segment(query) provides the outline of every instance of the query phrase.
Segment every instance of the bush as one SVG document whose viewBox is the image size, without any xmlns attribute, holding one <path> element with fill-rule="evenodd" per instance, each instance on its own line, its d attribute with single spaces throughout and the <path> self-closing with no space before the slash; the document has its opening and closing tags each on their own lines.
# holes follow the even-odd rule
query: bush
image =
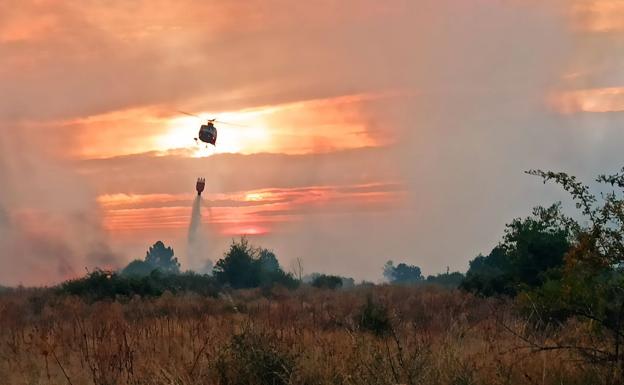
<svg viewBox="0 0 624 385">
<path fill-rule="evenodd" d="M 341 288 L 343 284 L 343 278 L 338 276 L 321 274 L 315 277 L 311 284 L 313 287 L 320 288 L 324 288 L 333 290 Z"/>
<path fill-rule="evenodd" d="M 174 250 L 170 247 L 166 247 L 162 241 L 158 241 L 147 251 L 145 259 L 146 263 L 164 272 L 176 274 L 180 272 L 180 264 L 177 258 L 174 257 Z"/>
<path fill-rule="evenodd" d="M 146 251 L 146 256 L 144 260 L 136 259 L 129 263 L 121 272 L 123 275 L 130 276 L 146 276 L 152 273 L 153 271 L 158 270 L 164 273 L 173 274 L 180 274 L 180 264 L 177 258 L 174 257 L 174 250 L 170 247 L 166 247 L 162 241 L 158 241 Z"/>
<path fill-rule="evenodd" d="M 437 285 L 451 289 L 454 289 L 459 287 L 465 278 L 464 274 L 457 272 L 452 272 L 454 273 L 439 274 L 435 276 L 428 276 L 426 280 L 427 283 Z"/>
<path fill-rule="evenodd" d="M 161 295 L 166 291 L 174 293 L 192 292 L 203 295 L 216 296 L 218 292 L 218 286 L 212 277 L 193 273 L 175 274 L 165 274 L 156 269 L 146 276 L 124 276 L 111 271 L 96 270 L 85 277 L 64 282 L 56 288 L 60 293 L 79 296 L 92 301 L 96 301 L 105 299 L 128 298 L 138 295 L 144 297 L 156 297 Z"/>
<path fill-rule="evenodd" d="M 129 263 L 121 272 L 122 275 L 131 276 L 145 276 L 149 275 L 152 271 L 157 270 L 157 268 L 146 262 L 142 260 L 137 259 Z"/>
<path fill-rule="evenodd" d="M 214 276 L 221 284 L 228 285 L 234 289 L 264 287 L 269 287 L 277 284 L 292 289 L 298 287 L 298 281 L 290 274 L 284 272 L 279 265 L 275 256 L 271 251 L 264 249 L 254 247 L 249 244 L 246 238 L 241 238 L 239 242 L 233 241 L 227 253 L 215 264 L 214 271 Z"/>
<path fill-rule="evenodd" d="M 365 305 L 360 310 L 358 321 L 360 329 L 368 331 L 380 337 L 388 335 L 392 329 L 391 323 L 387 308 L 383 305 L 374 301 L 372 295 L 368 295 Z"/>
<path fill-rule="evenodd" d="M 385 277 L 390 283 L 397 284 L 412 284 L 424 281 L 420 267 L 413 265 L 409 265 L 404 263 L 400 263 L 396 266 L 394 266 L 393 261 L 389 261 L 385 264 L 383 273 Z"/>
<path fill-rule="evenodd" d="M 227 349 L 221 354 L 216 363 L 216 367 L 221 383 L 236 385 L 285 385 L 290 383 L 290 378 L 294 368 L 295 361 L 293 356 L 278 346 L 275 338 L 266 334 L 257 332 L 248 326 L 242 333 L 233 336 Z"/>
<path fill-rule="evenodd" d="M 504 295 L 514 296 L 520 292 L 541 286 L 548 279 L 559 274 L 564 264 L 564 256 L 570 249 L 572 245 L 572 232 L 566 221 L 561 218 L 560 205 L 556 204 L 547 208 L 539 207 L 533 210 L 533 215 L 524 219 L 516 219 L 506 226 L 505 234 L 502 241 L 486 256 L 480 255 L 470 262 L 470 266 L 465 279 L 460 286 L 464 289 L 483 296 Z"/>
</svg>

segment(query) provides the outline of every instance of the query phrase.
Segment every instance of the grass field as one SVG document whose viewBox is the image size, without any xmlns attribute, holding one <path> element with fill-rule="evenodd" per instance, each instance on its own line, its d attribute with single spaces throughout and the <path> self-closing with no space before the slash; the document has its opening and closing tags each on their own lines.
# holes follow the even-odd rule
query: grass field
<svg viewBox="0 0 624 385">
<path fill-rule="evenodd" d="M 167 293 L 159 298 L 87 303 L 76 297 L 58 296 L 44 290 L 24 290 L 0 294 L 0 383 L 13 385 L 32 384 L 147 384 L 473 384 L 603 384 L 619 382 L 609 369 L 589 362 L 571 349 L 539 349 L 531 342 L 567 344 L 580 343 L 584 337 L 582 328 L 571 323 L 554 329 L 548 327 L 534 328 L 529 320 L 517 314 L 512 304 L 502 301 L 481 299 L 465 293 L 432 287 L 371 286 L 339 291 L 322 290 L 304 287 L 291 291 L 277 289 L 268 290 L 235 291 L 216 298 L 187 295 L 175 296 Z"/>
</svg>

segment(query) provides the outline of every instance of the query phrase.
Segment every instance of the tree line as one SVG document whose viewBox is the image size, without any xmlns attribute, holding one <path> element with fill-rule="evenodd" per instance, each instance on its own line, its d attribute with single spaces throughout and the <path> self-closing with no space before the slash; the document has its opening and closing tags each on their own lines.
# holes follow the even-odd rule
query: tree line
<svg viewBox="0 0 624 385">
<path fill-rule="evenodd" d="M 569 193 L 579 211 L 573 216 L 565 215 L 560 202 L 546 207 L 536 207 L 528 217 L 515 219 L 506 225 L 501 241 L 488 254 L 480 254 L 470 261 L 467 273 L 452 272 L 425 277 L 418 266 L 388 261 L 383 268 L 383 274 L 388 282 L 399 285 L 434 284 L 459 289 L 485 297 L 493 296 L 514 298 L 521 307 L 545 324 L 555 322 L 562 323 L 571 318 L 585 320 L 592 323 L 592 328 L 611 335 L 614 342 L 613 349 L 590 352 L 599 359 L 615 361 L 624 366 L 623 350 L 624 338 L 624 168 L 617 174 L 597 176 L 595 182 L 602 186 L 599 194 L 594 194 L 589 186 L 567 174 L 535 170 L 527 173 L 541 178 L 544 182 L 554 182 Z M 355 284 L 352 278 L 315 273 L 303 278 L 284 271 L 272 250 L 252 246 L 246 238 L 232 242 L 229 249 L 215 265 L 212 275 L 180 272 L 180 264 L 171 248 L 159 241 L 149 248 L 144 259 L 133 261 L 119 272 L 94 271 L 84 278 L 65 282 L 58 287 L 63 292 L 101 298 L 138 295 L 159 295 L 165 291 L 178 292 L 190 291 L 215 296 L 220 290 L 279 286 L 294 289 L 304 282 L 314 287 L 329 289 L 349 288 Z"/>
<path fill-rule="evenodd" d="M 477 297 L 498 297 L 516 306 L 517 311 L 526 315 L 528 330 L 559 330 L 567 325 L 583 330 L 584 338 L 569 344 L 557 344 L 529 334 L 519 336 L 533 351 L 548 350 L 573 350 L 589 360 L 624 370 L 624 169 L 617 173 L 597 176 L 593 185 L 597 192 L 570 174 L 536 170 L 527 173 L 542 179 L 544 183 L 553 182 L 569 194 L 577 210 L 571 215 L 564 212 L 561 203 L 536 207 L 527 217 L 513 219 L 505 227 L 500 240 L 489 252 L 477 255 L 470 261 L 467 273 L 453 272 L 424 276 L 420 267 L 403 262 L 388 261 L 382 268 L 384 279 L 392 285 L 436 285 L 470 293 Z M 329 274 L 313 273 L 304 277 L 301 270 L 295 275 L 284 270 L 273 251 L 251 245 L 246 238 L 233 241 L 228 249 L 216 263 L 211 274 L 183 272 L 172 248 L 159 241 L 148 249 L 144 258 L 135 260 L 119 271 L 96 270 L 81 278 L 65 282 L 53 289 L 63 294 L 77 295 L 92 301 L 131 298 L 135 296 L 159 296 L 166 292 L 216 296 L 228 289 L 272 288 L 276 286 L 293 289 L 303 285 L 325 290 L 346 289 L 357 286 L 352 278 Z M 361 327 L 383 335 L 391 316 L 380 304 L 369 302 L 361 318 Z M 373 285 L 364 281 L 358 285 Z"/>
</svg>

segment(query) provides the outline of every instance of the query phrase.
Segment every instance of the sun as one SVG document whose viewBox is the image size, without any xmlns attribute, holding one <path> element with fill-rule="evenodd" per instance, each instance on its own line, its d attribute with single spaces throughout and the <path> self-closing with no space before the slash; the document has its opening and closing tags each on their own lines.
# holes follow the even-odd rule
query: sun
<svg viewBox="0 0 624 385">
<path fill-rule="evenodd" d="M 265 194 L 261 193 L 247 193 L 245 197 L 245 201 L 252 202 L 256 202 L 261 201 L 265 198 Z"/>
<path fill-rule="evenodd" d="M 238 153 L 247 154 L 266 151 L 271 142 L 268 122 L 263 117 L 264 113 L 260 111 L 248 111 L 246 112 L 229 112 L 216 114 L 198 113 L 197 118 L 184 115 L 175 116 L 167 121 L 163 134 L 154 136 L 154 147 L 161 152 L 183 149 L 188 150 L 192 157 L 205 157 L 220 153 Z M 212 118 L 216 119 L 215 125 L 218 131 L 217 142 L 216 146 L 209 145 L 195 140 L 202 124 Z"/>
<path fill-rule="evenodd" d="M 217 114 L 216 119 L 217 121 L 215 125 L 219 131 L 217 148 L 218 152 L 247 154 L 259 152 L 267 152 L 271 143 L 270 126 L 264 111 L 254 111 L 232 112 Z"/>
<path fill-rule="evenodd" d="M 244 235 L 265 235 L 269 233 L 268 229 L 260 226 L 254 225 L 242 225 L 238 226 L 226 228 L 222 232 L 222 234 L 229 235 L 243 236 Z"/>
<path fill-rule="evenodd" d="M 153 138 L 155 148 L 161 152 L 166 152 L 172 150 L 185 149 L 190 151 L 192 157 L 201 157 L 201 148 L 194 139 L 197 135 L 199 128 L 198 119 L 186 116 L 184 117 L 177 117 L 170 120 L 167 123 L 163 134 L 157 135 Z"/>
</svg>

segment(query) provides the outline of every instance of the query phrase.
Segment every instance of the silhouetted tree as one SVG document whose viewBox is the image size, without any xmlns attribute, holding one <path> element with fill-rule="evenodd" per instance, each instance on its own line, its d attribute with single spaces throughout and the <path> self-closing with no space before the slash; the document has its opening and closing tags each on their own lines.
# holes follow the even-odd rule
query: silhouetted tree
<svg viewBox="0 0 624 385">
<path fill-rule="evenodd" d="M 174 257 L 174 252 L 172 248 L 166 247 L 162 241 L 158 241 L 147 251 L 145 259 L 141 260 L 137 259 L 129 263 L 125 268 L 121 270 L 121 275 L 132 276 L 146 276 L 150 274 L 155 270 L 170 274 L 180 274 L 180 265 L 177 258 Z"/>
<path fill-rule="evenodd" d="M 343 283 L 343 278 L 338 276 L 332 275 L 328 275 L 322 274 L 315 277 L 312 282 L 311 285 L 317 288 L 325 288 L 334 290 L 342 287 Z"/>
<path fill-rule="evenodd" d="M 267 272 L 277 272 L 280 268 L 279 263 L 275 255 L 272 251 L 265 249 L 260 249 L 258 253 L 259 254 L 258 261 L 261 267 L 261 269 Z"/>
<path fill-rule="evenodd" d="M 542 178 L 544 182 L 553 181 L 569 193 L 586 224 L 581 225 L 558 211 L 553 213 L 555 220 L 563 224 L 573 233 L 573 242 L 565 257 L 565 266 L 560 275 L 547 277 L 543 285 L 525 293 L 521 296 L 530 312 L 535 312 L 546 322 L 555 320 L 557 324 L 571 316 L 586 324 L 583 330 L 590 334 L 588 341 L 599 341 L 605 337 L 609 338 L 610 345 L 599 342 L 592 343 L 589 347 L 577 345 L 557 346 L 549 346 L 548 349 L 575 349 L 592 361 L 608 365 L 614 378 L 624 372 L 624 191 L 624 167 L 619 173 L 608 175 L 600 175 L 594 180 L 602 185 L 599 197 L 592 193 L 589 186 L 578 181 L 576 177 L 563 173 L 533 171 L 527 172 Z"/>
<path fill-rule="evenodd" d="M 290 288 L 296 287 L 297 283 L 291 275 L 284 272 L 279 265 L 274 253 L 265 249 L 255 248 L 248 243 L 247 239 L 243 237 L 238 242 L 233 241 L 227 253 L 215 264 L 214 271 L 214 275 L 218 281 L 223 284 L 227 284 L 234 288 L 249 288 L 263 286 L 269 286 L 277 283 Z"/>
<path fill-rule="evenodd" d="M 145 262 L 155 267 L 163 272 L 176 274 L 180 272 L 180 265 L 177 258 L 174 257 L 174 250 L 170 247 L 166 247 L 162 241 L 158 241 L 146 252 Z"/>
<path fill-rule="evenodd" d="M 228 284 L 234 288 L 247 288 L 259 286 L 254 265 L 254 255 L 256 251 L 250 246 L 246 238 L 243 238 L 238 242 L 233 241 L 228 252 L 226 252 L 223 258 L 217 261 L 214 268 L 214 274 L 218 281 L 224 284 Z"/>
<path fill-rule="evenodd" d="M 452 289 L 458 288 L 463 281 L 465 277 L 462 273 L 458 272 L 454 272 L 450 273 L 447 273 L 435 275 L 435 276 L 431 275 L 427 277 L 426 281 L 428 284 L 432 284 Z"/>
<path fill-rule="evenodd" d="M 486 296 L 501 294 L 508 295 L 514 295 L 522 290 L 540 286 L 550 277 L 560 275 L 564 260 L 564 256 L 571 246 L 571 230 L 567 223 L 560 220 L 560 205 L 556 204 L 547 208 L 538 207 L 533 211 L 533 216 L 522 219 L 515 219 L 506 226 L 505 234 L 501 243 L 493 249 L 489 255 L 485 256 L 480 255 L 470 262 L 470 266 L 461 288 Z"/>
<path fill-rule="evenodd" d="M 401 263 L 396 266 L 395 267 L 392 261 L 388 261 L 384 266 L 384 276 L 388 279 L 390 283 L 399 284 L 411 284 L 421 282 L 424 278 L 419 267 L 414 265 L 408 265 L 404 263 Z"/>
<path fill-rule="evenodd" d="M 479 255 L 469 263 L 469 268 L 466 276 L 460 286 L 462 289 L 476 293 L 485 296 L 491 296 L 500 294 L 511 295 L 515 293 L 515 282 L 512 280 L 509 260 L 503 248 L 497 246 L 487 256 Z"/>
<path fill-rule="evenodd" d="M 129 263 L 121 272 L 122 275 L 131 276 L 144 276 L 149 275 L 152 271 L 156 269 L 156 267 L 142 260 L 137 259 Z"/>
</svg>

